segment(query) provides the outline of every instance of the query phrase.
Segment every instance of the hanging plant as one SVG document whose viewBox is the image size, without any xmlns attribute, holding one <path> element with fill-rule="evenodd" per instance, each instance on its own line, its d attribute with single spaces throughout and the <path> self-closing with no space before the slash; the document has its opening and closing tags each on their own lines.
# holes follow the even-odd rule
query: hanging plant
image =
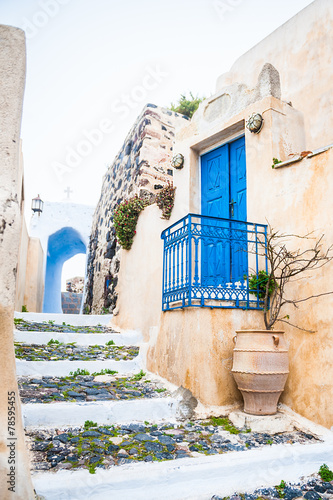
<svg viewBox="0 0 333 500">
<path fill-rule="evenodd" d="M 129 250 L 132 245 L 134 236 L 136 233 L 136 228 L 137 222 L 140 212 L 144 209 L 146 205 L 145 201 L 141 199 L 136 195 L 136 196 L 119 204 L 116 209 L 114 213 L 113 221 L 116 233 L 116 237 L 118 242 L 124 249 Z"/>
<path fill-rule="evenodd" d="M 260 299 L 265 298 L 267 291 L 268 296 L 271 296 L 278 286 L 276 282 L 265 270 L 259 270 L 258 274 L 254 274 L 250 275 L 249 280 L 249 292 L 254 295 L 258 295 Z"/>
<path fill-rule="evenodd" d="M 167 220 L 170 219 L 171 213 L 174 205 L 175 193 L 176 188 L 174 187 L 173 187 L 172 183 L 168 183 L 156 196 L 156 202 L 158 206 L 162 211 L 162 218 Z"/>
</svg>

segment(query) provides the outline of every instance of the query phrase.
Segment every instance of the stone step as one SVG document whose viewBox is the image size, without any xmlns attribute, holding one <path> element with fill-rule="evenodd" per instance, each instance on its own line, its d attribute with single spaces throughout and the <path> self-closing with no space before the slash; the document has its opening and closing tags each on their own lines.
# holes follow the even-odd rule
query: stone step
<svg viewBox="0 0 333 500">
<path fill-rule="evenodd" d="M 103 325 L 108 325 L 110 322 L 113 316 L 112 314 L 106 315 L 94 315 L 72 314 L 63 314 L 41 313 L 29 313 L 15 312 L 13 317 L 20 319 L 24 319 L 25 321 L 40 322 L 49 321 L 53 321 L 57 324 L 68 323 L 72 325 L 83 326 L 92 326 L 100 324 Z"/>
<path fill-rule="evenodd" d="M 126 377 L 115 373 L 103 373 L 76 373 L 68 377 L 44 377 L 40 378 L 20 377 L 18 380 L 19 391 L 21 402 L 25 404 L 32 403 L 41 403 L 45 405 L 62 402 L 116 401 L 122 400 L 147 399 L 170 396 L 173 391 L 167 390 L 164 385 L 158 380 L 153 380 L 142 371 L 130 377 Z"/>
<path fill-rule="evenodd" d="M 129 345 L 138 346 L 142 341 L 142 335 L 139 331 L 131 330 L 120 333 L 64 333 L 44 331 L 42 332 L 37 332 L 14 330 L 14 338 L 15 342 L 20 342 L 30 344 L 45 344 L 52 339 L 65 343 L 71 343 L 75 342 L 77 345 L 86 346 L 98 344 L 105 344 L 106 342 L 113 341 L 115 345 Z"/>
<path fill-rule="evenodd" d="M 106 344 L 100 344 L 89 346 L 81 346 L 70 344 L 61 343 L 53 339 L 47 344 L 35 344 L 15 343 L 15 355 L 17 359 L 28 361 L 84 361 L 107 360 L 124 361 L 131 360 L 137 357 L 139 353 L 139 346 L 118 346 Z"/>
<path fill-rule="evenodd" d="M 223 454 L 171 460 L 154 463 L 137 463 L 115 466 L 105 470 L 97 468 L 93 475 L 86 470 L 49 472 L 39 472 L 33 475 L 33 483 L 37 493 L 47 500 L 56 500 L 60 498 L 102 500 L 109 498 L 113 500 L 182 500 L 210 500 L 213 495 L 218 493 L 222 498 L 231 494 L 279 484 L 282 478 L 286 481 L 293 481 L 317 471 L 323 463 L 333 466 L 333 444 L 332 440 L 310 445 L 275 445 L 262 448 Z"/>
<path fill-rule="evenodd" d="M 23 404 L 22 409 L 24 424 L 27 429 L 33 427 L 50 428 L 65 428 L 69 426 L 81 426 L 88 420 L 96 422 L 100 425 L 111 425 L 116 424 L 131 423 L 135 417 L 135 422 L 143 422 L 175 421 L 180 411 L 179 406 L 181 404 L 178 399 L 170 397 L 162 397 L 164 398 L 144 399 L 135 399 L 128 401 L 96 401 L 87 403 L 61 402 L 50 404 L 37 403 L 31 404 Z"/>
<path fill-rule="evenodd" d="M 116 371 L 120 374 L 132 374 L 139 371 L 143 366 L 140 355 L 132 360 L 124 361 L 106 360 L 84 361 L 49 361 L 28 361 L 20 359 L 16 359 L 16 368 L 17 376 L 69 376 L 71 372 L 78 370 L 87 370 L 91 373 L 95 372 L 99 372 L 104 369 L 112 370 Z"/>
</svg>

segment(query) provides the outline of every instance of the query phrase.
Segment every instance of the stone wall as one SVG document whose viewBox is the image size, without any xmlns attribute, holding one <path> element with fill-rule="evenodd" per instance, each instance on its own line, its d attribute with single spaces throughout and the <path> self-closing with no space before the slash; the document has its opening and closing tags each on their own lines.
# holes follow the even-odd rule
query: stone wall
<svg viewBox="0 0 333 500">
<path fill-rule="evenodd" d="M 84 277 L 76 277 L 78 276 L 71 278 L 66 280 L 66 291 L 68 292 L 77 293 L 81 293 L 82 295 L 84 288 Z"/>
<path fill-rule="evenodd" d="M 64 292 L 63 291 L 61 295 L 62 305 L 62 310 L 64 314 L 79 314 L 80 312 L 81 305 L 82 301 L 82 293 Z"/>
<path fill-rule="evenodd" d="M 101 313 L 105 307 L 111 311 L 115 310 L 117 299 L 116 287 L 120 265 L 120 246 L 116 244 L 115 231 L 113 225 L 113 213 L 116 207 L 120 202 L 137 194 L 153 203 L 156 195 L 160 189 L 173 179 L 173 169 L 170 165 L 173 147 L 174 129 L 176 122 L 184 123 L 187 118 L 164 108 L 160 108 L 152 104 L 147 104 L 140 115 L 127 136 L 121 149 L 113 162 L 109 167 L 104 177 L 100 199 L 94 214 L 89 249 L 85 303 L 84 309 L 86 312 Z"/>
</svg>

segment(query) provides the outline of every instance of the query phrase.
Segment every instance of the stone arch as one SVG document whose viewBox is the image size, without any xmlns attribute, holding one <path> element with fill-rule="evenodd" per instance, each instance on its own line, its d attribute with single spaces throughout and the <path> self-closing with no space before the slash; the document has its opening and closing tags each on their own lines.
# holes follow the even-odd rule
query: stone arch
<svg viewBox="0 0 333 500">
<path fill-rule="evenodd" d="M 49 236 L 47 246 L 47 253 L 45 277 L 45 286 L 43 306 L 43 312 L 56 313 L 62 313 L 61 300 L 61 275 L 64 262 L 77 254 L 82 253 L 86 254 L 87 250 L 85 240 L 77 230 L 68 226 L 60 229 Z"/>
</svg>

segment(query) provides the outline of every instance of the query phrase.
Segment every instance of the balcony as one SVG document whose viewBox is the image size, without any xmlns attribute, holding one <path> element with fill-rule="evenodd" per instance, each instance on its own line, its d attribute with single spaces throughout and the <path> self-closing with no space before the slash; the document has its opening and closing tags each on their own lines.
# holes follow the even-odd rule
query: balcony
<svg viewBox="0 0 333 500">
<path fill-rule="evenodd" d="M 259 289 L 254 290 L 249 288 L 249 278 L 252 274 L 257 276 L 260 270 L 268 271 L 266 252 L 267 226 L 260 224 L 193 214 L 189 214 L 162 232 L 161 237 L 164 242 L 162 311 L 191 307 L 232 308 L 248 310 L 263 309 L 263 299 L 260 298 Z"/>
</svg>

